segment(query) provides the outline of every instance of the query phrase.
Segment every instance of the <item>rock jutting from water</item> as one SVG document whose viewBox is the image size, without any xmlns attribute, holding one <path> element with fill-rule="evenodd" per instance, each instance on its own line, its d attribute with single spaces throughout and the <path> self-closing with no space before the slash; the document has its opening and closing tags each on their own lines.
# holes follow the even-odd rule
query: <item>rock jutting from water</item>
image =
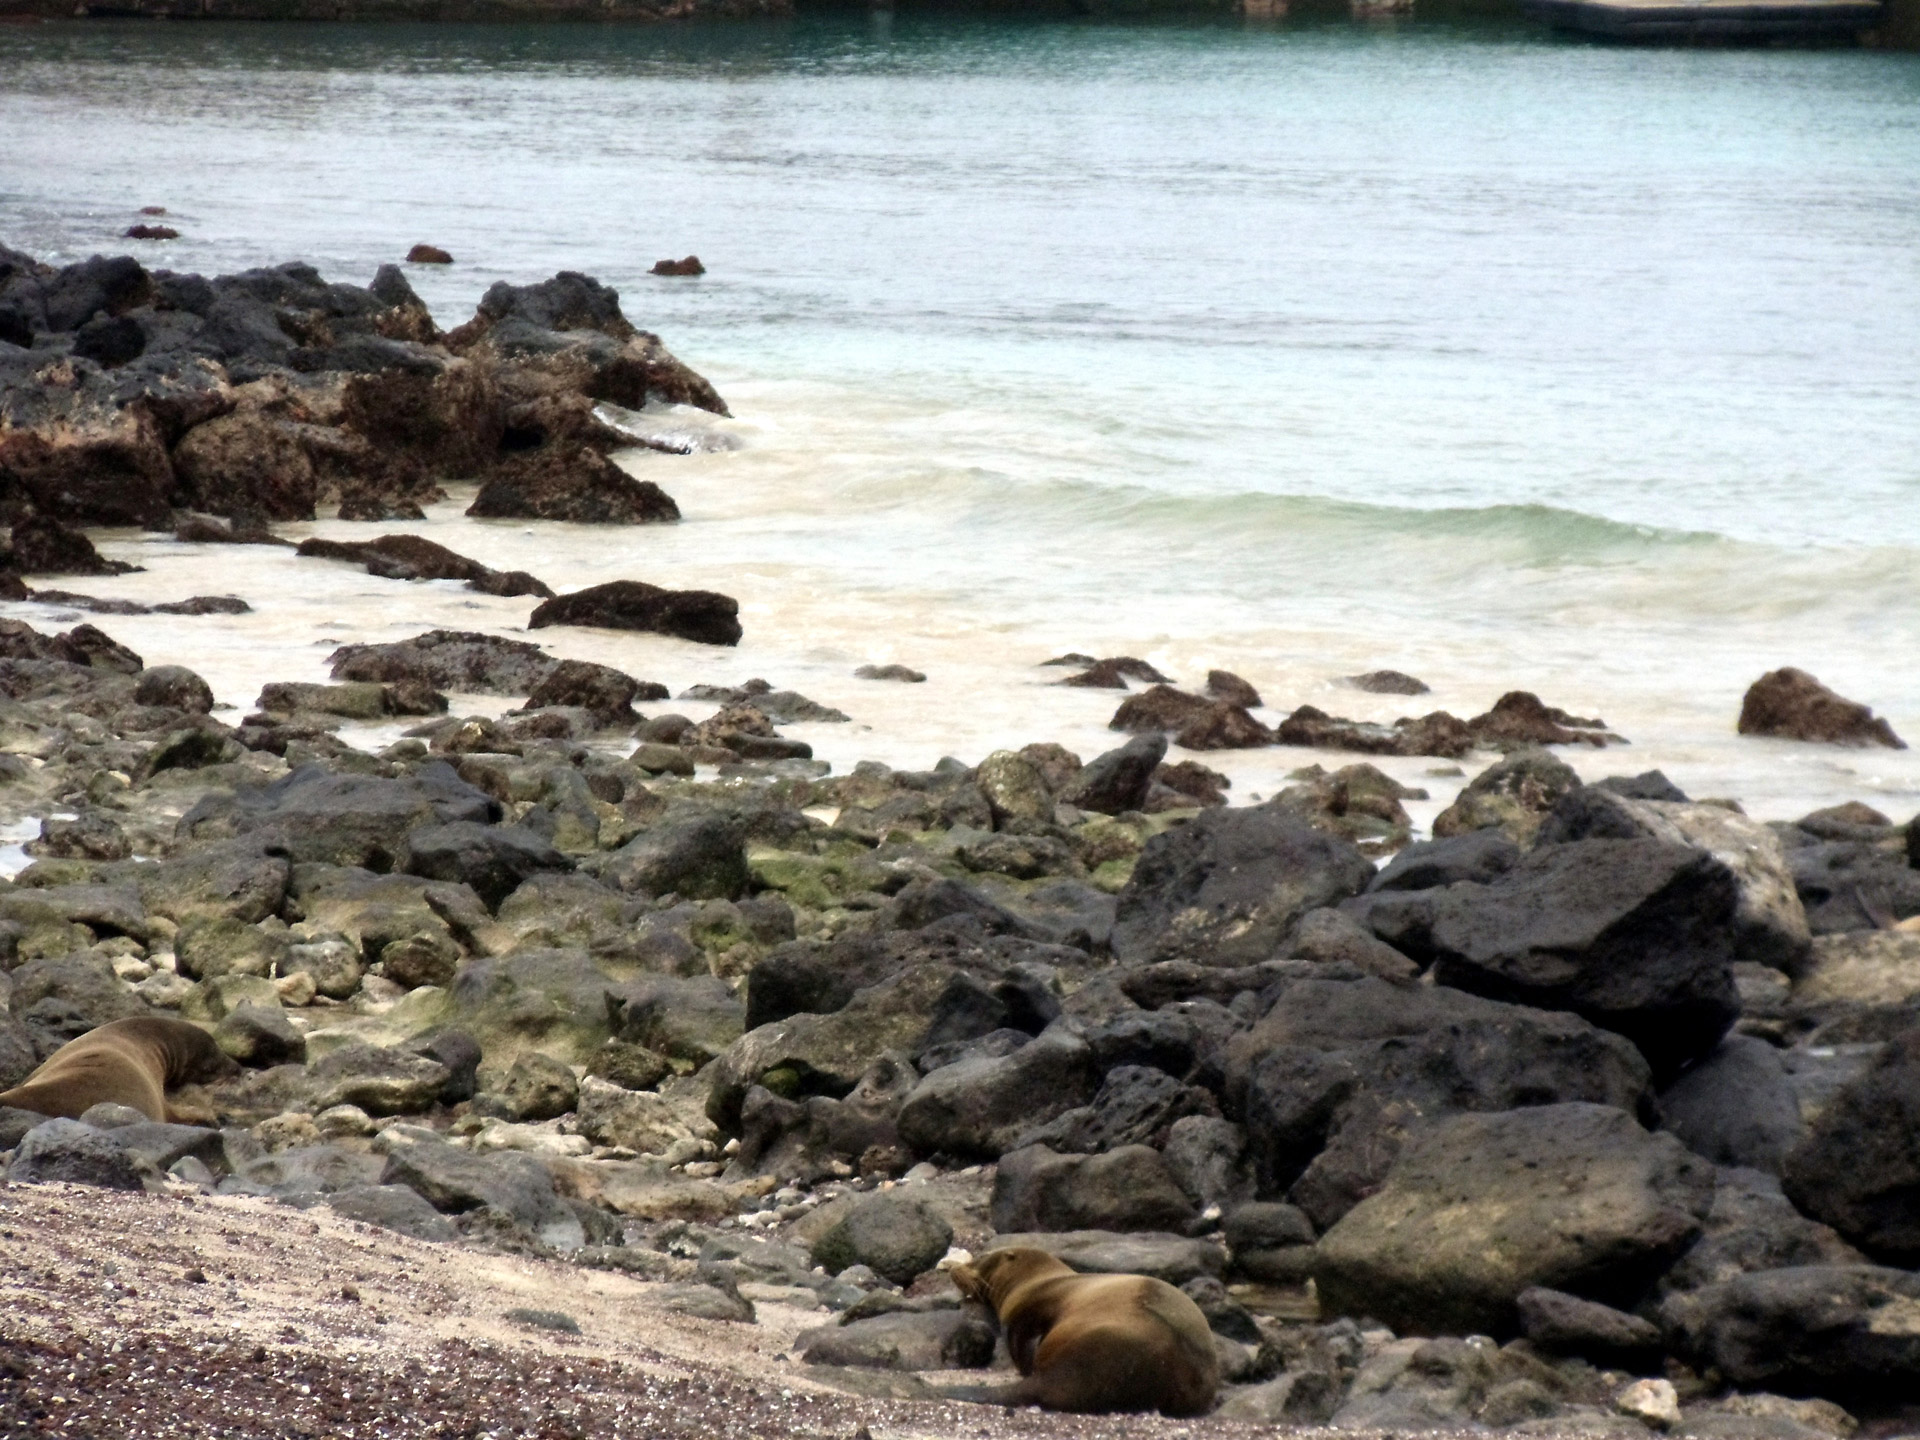
<svg viewBox="0 0 1920 1440">
<path fill-rule="evenodd" d="M 756 1325 L 770 1303 L 818 1312 L 792 1350 L 822 1384 L 912 1386 L 912 1372 L 987 1364 L 993 1333 L 936 1268 L 951 1247 L 1036 1244 L 1080 1270 L 1150 1274 L 1185 1289 L 1216 1331 L 1227 1418 L 1413 1430 L 1523 1424 L 1600 1431 L 1625 1411 L 1718 1435 L 1842 1434 L 1857 1420 L 1893 1423 L 1920 1381 L 1920 1347 L 1896 1318 L 1916 1301 L 1920 938 L 1883 926 L 1920 913 L 1913 830 L 1859 806 L 1765 826 L 1643 774 L 1586 784 L 1545 751 L 1517 749 L 1471 781 L 1431 840 L 1409 845 L 1400 786 L 1366 763 L 1306 772 L 1267 803 L 1225 808 L 1222 781 L 1148 731 L 1088 761 L 1050 742 L 913 772 L 867 763 L 833 777 L 777 729 L 825 708 L 762 680 L 713 689 L 713 721 L 641 713 L 669 689 L 521 642 L 446 631 L 338 653 L 335 684 L 267 684 L 255 715 L 228 726 L 191 670 L 154 667 L 91 626 L 49 637 L 13 622 L 0 672 L 11 736 L 0 796 L 41 823 L 28 867 L 0 887 L 0 1088 L 99 1023 L 161 1012 L 205 1026 L 241 1073 L 172 1095 L 177 1124 L 134 1123 L 108 1105 L 75 1120 L 0 1111 L 8 1180 L 273 1197 L 424 1239 L 620 1271 L 642 1283 L 637 1303 L 715 1323 Z M 346 743 L 341 723 L 407 716 L 416 730 L 375 753 Z M 528 707 L 493 719 L 446 713 L 446 690 L 521 696 Z"/>
<path fill-rule="evenodd" d="M 653 400 L 728 413 L 714 389 L 623 316 L 616 292 L 574 271 L 534 285 L 494 284 L 465 325 L 441 333 L 397 266 L 383 266 L 368 287 L 332 282 L 298 262 L 213 278 L 146 268 L 131 257 L 98 257 L 57 269 L 0 246 L 0 519 L 13 526 L 11 569 L 18 573 L 107 573 L 76 526 L 124 524 L 171 531 L 181 509 L 227 518 L 237 527 L 314 518 L 327 505 L 349 520 L 415 519 L 448 481 L 479 484 L 472 515 L 626 524 L 677 520 L 677 506 L 654 482 L 627 475 L 607 455 L 646 442 L 596 416 L 600 403 L 636 410 Z"/>
</svg>

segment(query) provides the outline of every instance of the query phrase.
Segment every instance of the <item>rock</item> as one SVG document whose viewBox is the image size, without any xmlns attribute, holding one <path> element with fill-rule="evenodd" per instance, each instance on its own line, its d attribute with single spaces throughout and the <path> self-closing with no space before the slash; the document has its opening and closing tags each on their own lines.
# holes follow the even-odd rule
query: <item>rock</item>
<svg viewBox="0 0 1920 1440">
<path fill-rule="evenodd" d="M 445 250 L 439 247 L 423 243 L 412 246 L 406 257 L 408 263 L 444 265 L 453 263 L 453 257 Z"/>
<path fill-rule="evenodd" d="M 341 1218 L 378 1227 L 421 1240 L 450 1244 L 460 1239 L 460 1231 L 414 1190 L 405 1186 L 383 1184 L 353 1187 L 330 1194 L 325 1202 Z"/>
<path fill-rule="evenodd" d="M 696 255 L 689 255 L 679 260 L 663 259 L 655 262 L 650 272 L 656 275 L 672 277 L 691 277 L 705 274 L 706 268 Z"/>
<path fill-rule="evenodd" d="M 5 552 L 6 567 L 18 575 L 108 575 L 128 572 L 134 567 L 121 562 L 110 561 L 99 555 L 92 543 L 83 533 L 68 528 L 49 516 L 36 514 L 17 520 L 11 528 Z"/>
<path fill-rule="evenodd" d="M 1430 687 L 1420 680 L 1395 670 L 1383 669 L 1346 677 L 1344 682 L 1367 693 L 1378 694 L 1413 695 L 1429 693 Z"/>
<path fill-rule="evenodd" d="M 243 1004 L 232 1010 L 214 1029 L 214 1039 L 225 1053 L 240 1064 L 258 1068 L 284 1064 L 304 1064 L 306 1056 L 306 1041 L 280 1008 Z"/>
<path fill-rule="evenodd" d="M 451 1075 L 448 1068 L 427 1056 L 355 1042 L 330 1052 L 308 1067 L 308 1078 L 314 1090 L 314 1110 L 321 1110 L 349 1103 L 377 1116 L 418 1113 L 432 1107 Z"/>
<path fill-rule="evenodd" d="M 1645 1319 L 1558 1290 L 1536 1287 L 1521 1291 L 1516 1302 L 1521 1332 L 1530 1343 L 1550 1354 L 1579 1356 L 1601 1365 L 1636 1370 L 1658 1359 L 1661 1339 L 1659 1328 Z"/>
<path fill-rule="evenodd" d="M 1495 826 L 1518 846 L 1530 846 L 1545 817 L 1567 793 L 1581 785 L 1577 774 L 1564 762 L 1542 750 L 1521 749 L 1475 777 L 1434 821 L 1433 834 L 1437 840 Z"/>
<path fill-rule="evenodd" d="M 1782 1175 L 1784 1192 L 1805 1214 L 1824 1222 L 1877 1260 L 1910 1267 L 1920 1261 L 1920 1028 L 1908 1029 L 1885 1047 L 1866 1072 L 1841 1087 L 1811 1125 L 1804 1140 L 1787 1155 Z"/>
<path fill-rule="evenodd" d="M 1332 1378 L 1320 1372 L 1308 1371 L 1297 1373 L 1290 1372 L 1267 1382 L 1224 1391 L 1222 1402 L 1215 1413 L 1220 1420 L 1270 1425 L 1319 1425 L 1331 1419 L 1341 1398 L 1340 1389 Z"/>
<path fill-rule="evenodd" d="M 996 830 L 1006 830 L 1022 826 L 1045 825 L 1051 821 L 1054 808 L 1053 795 L 1039 766 L 1019 752 L 1003 750 L 989 755 L 978 767 L 976 781 L 987 800 Z"/>
<path fill-rule="evenodd" d="M 1207 673 L 1206 692 L 1211 698 L 1247 709 L 1260 708 L 1263 702 L 1257 690 L 1248 682 L 1232 672 L 1220 669 L 1212 669 Z"/>
<path fill-rule="evenodd" d="M 1805 1132 L 1797 1097 L 1774 1048 L 1762 1040 L 1736 1034 L 1727 1036 L 1714 1052 L 1661 1093 L 1662 1129 L 1674 1134 L 1694 1152 L 1721 1165 L 1749 1167 L 1779 1174 L 1787 1156 Z"/>
<path fill-rule="evenodd" d="M 1028 1128 L 1020 1137 L 1024 1144 L 1043 1144 L 1064 1152 L 1093 1154 L 1124 1146 L 1163 1143 L 1173 1123 L 1185 1117 L 1217 1115 L 1213 1096 L 1202 1087 L 1185 1085 L 1167 1073 L 1148 1066 L 1122 1065 L 1109 1069 L 1090 1105 L 1066 1111 L 1049 1121 Z M 1156 1224 L 1142 1228 L 1170 1228 Z M 1083 1228 L 1109 1228 L 1090 1224 Z"/>
<path fill-rule="evenodd" d="M 1757 1170 L 1722 1168 L 1717 1175 L 1717 1185 L 1702 1237 L 1662 1279 L 1662 1292 L 1692 1291 L 1725 1282 L 1743 1274 L 1788 1267 L 1865 1264 L 1867 1260 L 1828 1226 L 1804 1217 L 1788 1202 L 1776 1177 Z"/>
<path fill-rule="evenodd" d="M 554 592 L 537 578 L 520 571 L 501 573 L 417 535 L 395 534 L 368 541 L 341 542 L 317 538 L 302 541 L 297 550 L 298 555 L 345 561 L 361 565 L 371 574 L 384 578 L 413 581 L 450 579 L 462 581 L 478 592 L 507 597 L 531 594 L 550 599 Z"/>
<path fill-rule="evenodd" d="M 1285 812 L 1263 809 L 1211 811 L 1149 840 L 1120 899 L 1111 943 L 1115 957 L 1130 965 L 1180 957 L 1222 966 L 1257 962 L 1277 951 L 1302 914 L 1357 894 L 1373 875 L 1372 866 L 1350 845 Z"/>
<path fill-rule="evenodd" d="M 1060 1155 L 1040 1144 L 1016 1150 L 1001 1157 L 994 1185 L 991 1218 L 996 1231 L 1178 1231 L 1195 1218 L 1194 1207 L 1175 1182 L 1160 1154 L 1146 1145 L 1124 1145 L 1099 1155 Z"/>
<path fill-rule="evenodd" d="M 274 973 L 277 962 L 286 949 L 286 937 L 264 931 L 229 917 L 194 916 L 181 926 L 174 942 L 178 972 L 196 981 L 230 975 L 266 976 Z"/>
<path fill-rule="evenodd" d="M 634 1091 L 591 1077 L 579 1084 L 578 1130 L 597 1143 L 624 1147 L 645 1154 L 662 1154 L 675 1144 L 691 1134 L 680 1110 L 658 1092 Z"/>
<path fill-rule="evenodd" d="M 33 1128 L 21 1139 L 6 1173 L 10 1183 L 66 1182 L 122 1190 L 142 1190 L 146 1177 L 159 1175 L 119 1141 L 113 1131 L 103 1131 L 75 1120 L 51 1119 Z"/>
<path fill-rule="evenodd" d="M 859 666 L 854 673 L 856 678 L 913 683 L 924 683 L 928 677 L 922 672 L 900 664 L 872 665 Z"/>
<path fill-rule="evenodd" d="M 1745 694 L 1737 728 L 1740 734 L 1854 746 L 1875 745 L 1898 749 L 1907 748 L 1885 719 L 1875 717 L 1869 707 L 1840 697 L 1806 672 L 1789 667 L 1764 674 Z"/>
<path fill-rule="evenodd" d="M 627 983 L 608 994 L 608 1003 L 619 1038 L 640 1045 L 667 1058 L 688 1061 L 697 1069 L 726 1051 L 744 1032 L 745 1007 L 725 981 L 710 975 L 690 978 L 651 976 Z"/>
<path fill-rule="evenodd" d="M 1425 791 L 1402 786 L 1370 764 L 1361 763 L 1327 774 L 1317 766 L 1293 774 L 1299 782 L 1285 787 L 1267 803 L 1270 808 L 1293 811 L 1319 829 L 1353 842 L 1365 854 L 1381 854 L 1400 848 L 1411 836 L 1411 821 L 1400 800 L 1427 798 Z"/>
<path fill-rule="evenodd" d="M 1054 1025 L 1036 1039 L 1005 1057 L 962 1060 L 934 1071 L 921 1081 L 902 1106 L 897 1125 L 902 1140 L 923 1155 L 940 1153 L 991 1159 L 1011 1148 L 1023 1130 L 1088 1100 L 1094 1092 L 1091 1053 L 1084 1039 L 1063 1025 Z"/>
<path fill-rule="evenodd" d="M 1534 746 L 1581 743 L 1597 747 L 1622 742 L 1620 737 L 1606 731 L 1604 720 L 1578 717 L 1545 705 L 1531 692 L 1515 691 L 1503 695 L 1489 711 L 1465 722 L 1478 745 L 1507 752 Z"/>
<path fill-rule="evenodd" d="M 1589 1104 L 1560 1104 L 1494 1114 L 1457 1116 L 1425 1130 L 1404 1149 L 1381 1189 L 1348 1212 L 1319 1242 L 1314 1275 L 1324 1304 L 1335 1313 L 1373 1315 L 1400 1331 L 1512 1332 L 1520 1292 L 1539 1285 L 1605 1301 L 1633 1301 L 1698 1235 L 1712 1199 L 1712 1169 L 1668 1135 L 1647 1135 L 1625 1111 Z"/>
<path fill-rule="evenodd" d="M 528 622 L 529 629 L 561 624 L 656 632 L 710 644 L 737 645 L 743 633 L 737 618 L 738 606 L 733 598 L 706 591 L 671 591 L 637 581 L 615 581 L 558 597 L 537 607 Z"/>
<path fill-rule="evenodd" d="M 1223 774 L 1191 760 L 1170 764 L 1163 762 L 1155 770 L 1151 779 L 1146 807 L 1150 811 L 1187 808 L 1192 806 L 1209 807 L 1223 806 L 1227 803 L 1225 792 L 1231 788 L 1231 780 Z"/>
<path fill-rule="evenodd" d="M 866 1266 L 895 1285 L 905 1286 L 935 1265 L 953 1244 L 953 1227 L 924 1202 L 896 1192 L 880 1192 L 862 1197 L 812 1244 L 813 1261 L 835 1276 L 854 1264 Z"/>
<path fill-rule="evenodd" d="M 536 519 L 588 524 L 641 524 L 677 522 L 681 517 L 677 503 L 653 481 L 637 479 L 595 448 L 556 443 L 522 454 L 511 454 L 494 466 L 465 513 L 473 518 Z M 665 633 L 681 633 L 654 623 L 621 623 L 599 618 L 532 622 L 605 624 L 613 628 L 661 630 Z"/>
<path fill-rule="evenodd" d="M 590 867 L 602 881 L 623 891 L 654 895 L 677 894 L 686 899 L 732 899 L 746 894 L 750 883 L 745 846 L 745 825 L 729 814 L 709 812 L 670 817 L 649 827 Z"/>
<path fill-rule="evenodd" d="M 1128 678 L 1154 685 L 1163 685 L 1172 683 L 1152 665 L 1138 658 L 1125 656 L 1094 660 L 1089 657 L 1071 655 L 1044 662 L 1048 665 L 1070 664 L 1086 666 L 1080 673 L 1061 681 L 1061 685 L 1092 688 L 1125 689 Z"/>
<path fill-rule="evenodd" d="M 206 681 L 193 671 L 181 666 L 157 666 L 139 672 L 134 695 L 135 702 L 140 705 L 170 708 L 204 714 L 213 710 L 214 697 Z"/>
<path fill-rule="evenodd" d="M 988 1249 L 1028 1247 L 1045 1250 L 1080 1273 L 1149 1275 L 1179 1288 L 1203 1276 L 1217 1277 L 1225 1270 L 1225 1256 L 1217 1243 L 1167 1234 L 1119 1235 L 1102 1231 L 1070 1232 L 1013 1232 L 996 1235 Z"/>
<path fill-rule="evenodd" d="M 793 1343 L 808 1365 L 854 1366 L 914 1371 L 982 1368 L 992 1360 L 995 1331 L 978 1313 L 955 1309 L 920 1313 L 901 1311 L 803 1332 Z"/>
<path fill-rule="evenodd" d="M 1633 1382 L 1615 1396 L 1614 1405 L 1619 1412 L 1641 1421 L 1651 1429 L 1666 1430 L 1679 1423 L 1681 1415 L 1677 1394 L 1672 1383 L 1664 1379 L 1644 1379 Z"/>
<path fill-rule="evenodd" d="M 574 862 L 533 832 L 520 825 L 491 825 L 470 821 L 459 821 L 448 824 L 422 826 L 407 833 L 399 869 L 424 878 L 468 884 L 492 911 L 530 876 L 540 872 L 572 870 Z"/>
<path fill-rule="evenodd" d="M 599 725 L 611 727 L 635 724 L 639 718 L 632 708 L 632 701 L 644 691 L 650 692 L 642 698 L 665 698 L 664 687 L 646 686 L 612 667 L 584 661 L 562 660 L 532 690 L 525 708 L 530 711 L 553 706 L 577 707 L 589 711 Z"/>
<path fill-rule="evenodd" d="M 1116 711 L 1108 728 L 1136 732 L 1171 732 L 1174 743 L 1191 750 L 1203 750 L 1256 747 L 1274 743 L 1274 735 L 1242 706 L 1189 695 L 1162 684 L 1128 698 Z"/>
<path fill-rule="evenodd" d="M 756 1323 L 757 1317 L 752 1303 L 744 1298 L 722 1269 L 702 1265 L 699 1283 L 664 1286 L 654 1297 L 661 1309 L 698 1319 L 748 1324 Z"/>
<path fill-rule="evenodd" d="M 401 1048 L 439 1063 L 448 1069 L 448 1078 L 442 1085 L 439 1098 L 442 1104 L 453 1105 L 472 1098 L 477 1088 L 477 1068 L 482 1056 L 480 1044 L 472 1035 L 457 1029 L 431 1031 L 406 1042 Z"/>
<path fill-rule="evenodd" d="M 446 1015 L 476 1039 L 491 1062 L 504 1066 L 525 1052 L 535 1049 L 569 1064 L 584 1064 L 610 1036 L 606 997 L 615 983 L 582 949 L 523 949 L 502 957 L 477 957 L 460 968 L 447 994 Z"/>
<path fill-rule="evenodd" d="M 1113 815 L 1144 809 L 1157 770 L 1165 756 L 1167 745 L 1164 735 L 1153 733 L 1138 736 L 1118 749 L 1107 752 L 1084 766 L 1060 794 L 1060 801 L 1082 810 Z"/>
<path fill-rule="evenodd" d="M 1368 887 L 1370 892 L 1389 890 L 1421 891 L 1463 882 L 1489 883 L 1513 868 L 1520 858 L 1521 849 L 1498 827 L 1470 830 L 1454 836 L 1408 845 L 1383 867 Z"/>
<path fill-rule="evenodd" d="M 1847 1440 L 1859 1430 L 1861 1423 L 1836 1403 L 1818 1399 L 1793 1399 L 1771 1394 L 1727 1395 L 1716 1407 L 1720 1415 L 1760 1422 L 1755 1428 L 1774 1432 L 1791 1431 L 1798 1440 Z"/>
<path fill-rule="evenodd" d="M 1920 1302 L 1920 1275 L 1865 1265 L 1796 1267 L 1758 1272 L 1666 1300 L 1660 1318 L 1670 1344 L 1683 1356 L 1703 1368 L 1710 1365 L 1737 1387 L 1824 1396 L 1853 1406 L 1874 1399 L 1906 1399 L 1920 1380 L 1920 1328 L 1913 1320 Z"/>
<path fill-rule="evenodd" d="M 595 1054 L 586 1066 L 588 1075 L 630 1090 L 652 1090 L 674 1072 L 672 1064 L 663 1056 L 641 1045 L 610 1038 Z"/>
<path fill-rule="evenodd" d="M 462 781 L 450 766 L 439 762 L 423 765 L 407 779 L 332 774 L 317 765 L 304 766 L 263 787 L 204 798 L 178 822 L 181 837 L 197 841 L 246 837 L 281 848 L 292 860 L 389 869 L 403 851 L 406 832 L 423 825 L 448 825 L 459 821 L 490 822 L 498 817 L 499 803 Z"/>
<path fill-rule="evenodd" d="M 40 837 L 24 846 L 29 854 L 40 857 L 103 861 L 125 860 L 131 855 L 131 843 L 123 829 L 113 821 L 100 814 L 86 814 L 71 820 L 61 820 L 50 817 L 40 821 Z"/>
<path fill-rule="evenodd" d="M 542 1243 L 561 1250 L 579 1249 L 585 1238 L 580 1221 L 555 1192 L 551 1175 L 539 1160 L 521 1152 L 507 1151 L 481 1156 L 435 1141 L 421 1141 L 394 1149 L 387 1158 L 378 1183 L 403 1185 L 417 1192 L 439 1212 L 462 1215 L 489 1206 L 529 1229 Z"/>
<path fill-rule="evenodd" d="M 1190 1115 L 1173 1122 L 1161 1151 L 1168 1173 L 1199 1212 L 1215 1206 L 1226 1211 L 1253 1198 L 1253 1178 L 1246 1162 L 1247 1142 L 1243 1127 L 1211 1115 Z"/>
<path fill-rule="evenodd" d="M 1282 745 L 1354 751 L 1362 753 L 1405 756 L 1422 755 L 1461 759 L 1477 743 L 1468 726 L 1447 712 L 1434 712 L 1420 718 L 1400 718 L 1389 726 L 1332 716 L 1314 706 L 1304 704 L 1291 713 L 1275 731 L 1275 740 Z"/>
<path fill-rule="evenodd" d="M 579 1099 L 580 1086 L 571 1069 L 563 1063 L 537 1052 L 526 1052 L 515 1059 L 499 1084 L 497 1092 L 512 1120 L 521 1122 L 550 1120 L 574 1110 Z"/>
<path fill-rule="evenodd" d="M 1704 850 L 1727 867 L 1737 880 L 1738 896 L 1732 921 L 1734 946 L 1740 959 L 1797 974 L 1806 966 L 1811 942 L 1807 919 L 1780 837 L 1770 828 L 1718 806 L 1637 800 L 1598 785 L 1571 791 L 1561 799 L 1538 833 L 1542 844 L 1593 838 L 1654 839 Z"/>
<path fill-rule="evenodd" d="M 335 680 L 393 683 L 412 682 L 437 690 L 506 695 L 529 695 L 560 662 L 545 654 L 536 644 L 472 632 L 433 630 L 403 642 L 341 646 L 328 659 Z"/>
<path fill-rule="evenodd" d="M 1329 967 L 1340 967 L 1390 980 L 1413 980 L 1420 969 L 1410 958 L 1374 937 L 1345 912 L 1331 908 L 1311 911 L 1303 916 L 1287 949 L 1287 957 Z"/>
<path fill-rule="evenodd" d="M 1698 850 L 1653 840 L 1584 840 L 1538 848 L 1491 885 L 1455 885 L 1433 894 L 1428 942 L 1436 980 L 1483 995 L 1549 1009 L 1569 1009 L 1634 1041 L 1663 1081 L 1712 1050 L 1738 1015 L 1729 927 L 1739 892 L 1727 867 Z"/>
<path fill-rule="evenodd" d="M 1383 1183 L 1407 1139 L 1441 1117 L 1462 1111 L 1501 1112 L 1530 1105 L 1584 1102 L 1631 1111 L 1650 1107 L 1650 1070 L 1631 1044 L 1573 1016 L 1486 1001 L 1445 987 L 1415 987 L 1366 978 L 1356 981 L 1301 980 L 1288 987 L 1261 1022 L 1229 1041 L 1224 1096 L 1244 1121 L 1262 1194 L 1287 1193 L 1325 1228 Z"/>
</svg>

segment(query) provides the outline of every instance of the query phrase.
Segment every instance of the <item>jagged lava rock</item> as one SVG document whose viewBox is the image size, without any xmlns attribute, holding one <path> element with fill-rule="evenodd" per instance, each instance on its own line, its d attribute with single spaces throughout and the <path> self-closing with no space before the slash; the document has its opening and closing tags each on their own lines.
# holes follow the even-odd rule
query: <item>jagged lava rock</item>
<svg viewBox="0 0 1920 1440">
<path fill-rule="evenodd" d="M 1804 670 L 1787 667 L 1765 674 L 1746 691 L 1738 723 L 1740 734 L 1853 746 L 1880 746 L 1902 750 L 1907 747 L 1884 718 L 1875 717 L 1870 707 L 1841 697 Z"/>
</svg>

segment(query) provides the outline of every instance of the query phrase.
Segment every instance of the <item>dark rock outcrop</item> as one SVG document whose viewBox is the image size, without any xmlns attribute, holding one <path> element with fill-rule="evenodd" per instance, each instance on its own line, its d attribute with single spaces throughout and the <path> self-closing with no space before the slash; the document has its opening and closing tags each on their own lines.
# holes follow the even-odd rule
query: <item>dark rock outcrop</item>
<svg viewBox="0 0 1920 1440">
<path fill-rule="evenodd" d="M 523 572 L 498 572 L 422 537 L 411 535 L 386 535 L 371 541 L 342 542 L 313 538 L 299 544 L 297 554 L 361 564 L 369 573 L 385 578 L 420 581 L 446 579 L 460 580 L 481 593 L 503 596 L 533 595 L 549 599 L 555 593 L 540 580 Z"/>
<path fill-rule="evenodd" d="M 1739 734 L 1854 746 L 1880 746 L 1904 750 L 1906 746 L 1884 718 L 1876 717 L 1868 706 L 1841 697 L 1805 671 L 1787 667 L 1765 674 L 1746 691 L 1738 723 Z"/>
<path fill-rule="evenodd" d="M 1807 1214 L 1828 1224 L 1871 1256 L 1907 1267 L 1920 1262 L 1920 1029 L 1910 1029 L 1888 1045 L 1866 1071 L 1838 1091 L 1817 1117 L 1803 1142 L 1787 1156 L 1782 1177 L 1787 1195 Z"/>
<path fill-rule="evenodd" d="M 707 591 L 672 591 L 638 581 L 616 581 L 557 597 L 537 607 L 528 622 L 530 629 L 558 624 L 649 631 L 710 644 L 737 645 L 743 632 L 738 619 L 738 603 L 730 597 Z"/>
</svg>

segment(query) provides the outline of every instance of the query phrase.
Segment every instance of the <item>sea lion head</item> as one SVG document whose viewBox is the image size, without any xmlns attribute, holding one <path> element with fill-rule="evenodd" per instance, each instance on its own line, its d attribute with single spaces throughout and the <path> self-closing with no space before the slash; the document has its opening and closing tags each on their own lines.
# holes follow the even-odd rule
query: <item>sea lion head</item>
<svg viewBox="0 0 1920 1440">
<path fill-rule="evenodd" d="M 971 1264 L 956 1265 L 948 1272 L 965 1297 L 987 1305 L 999 1313 L 1010 1295 L 1021 1286 L 1035 1279 L 1076 1273 L 1067 1264 L 1045 1251 L 1034 1247 L 1016 1246 L 990 1251 Z"/>
</svg>

